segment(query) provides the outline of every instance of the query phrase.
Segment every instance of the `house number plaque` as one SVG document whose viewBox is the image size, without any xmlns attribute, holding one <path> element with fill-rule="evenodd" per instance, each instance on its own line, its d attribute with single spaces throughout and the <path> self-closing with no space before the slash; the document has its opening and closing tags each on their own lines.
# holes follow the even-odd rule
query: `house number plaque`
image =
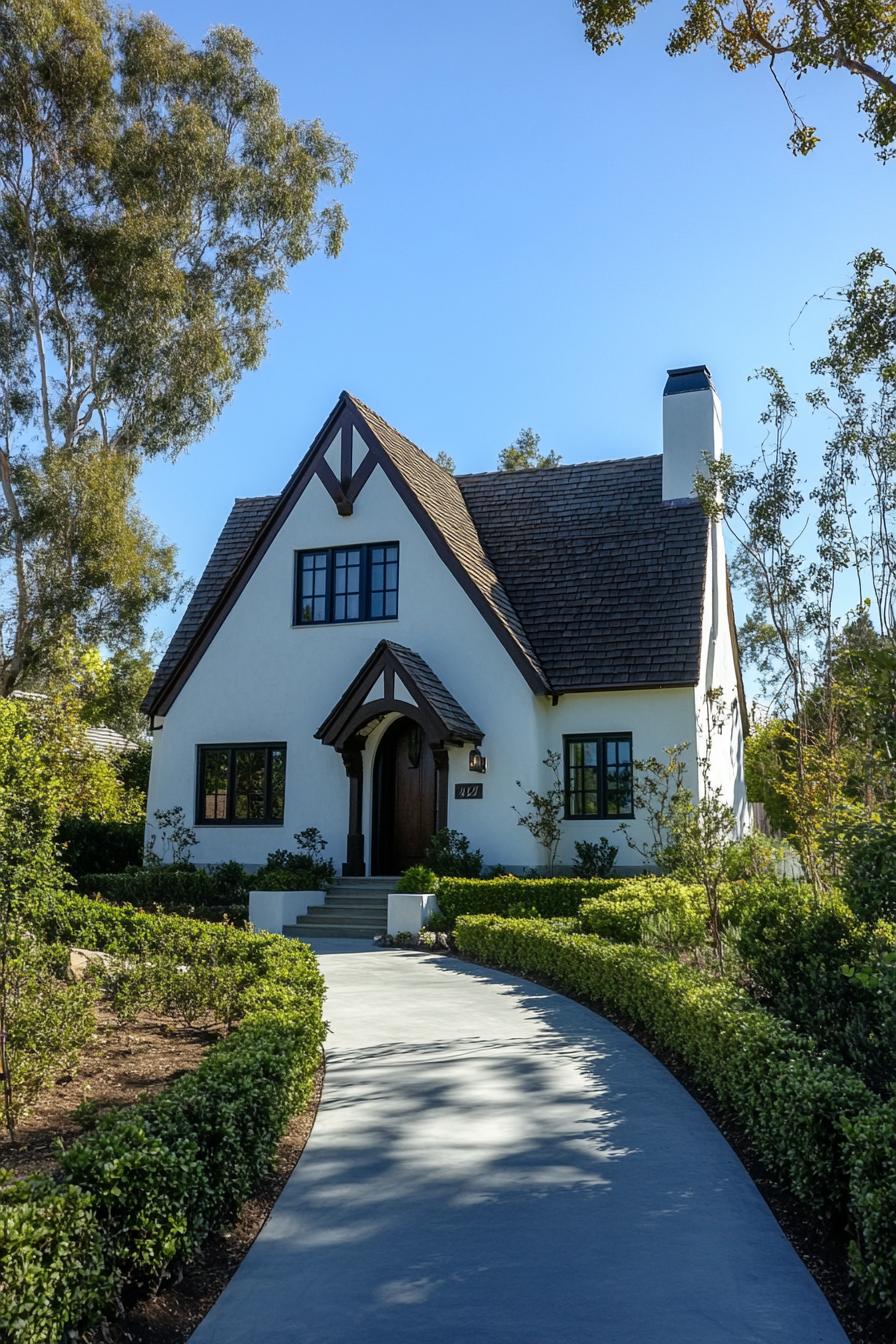
<svg viewBox="0 0 896 1344">
<path fill-rule="evenodd" d="M 480 781 L 479 783 L 459 783 L 455 784 L 455 791 L 454 795 L 456 800 L 481 800 L 483 797 L 483 785 Z"/>
</svg>

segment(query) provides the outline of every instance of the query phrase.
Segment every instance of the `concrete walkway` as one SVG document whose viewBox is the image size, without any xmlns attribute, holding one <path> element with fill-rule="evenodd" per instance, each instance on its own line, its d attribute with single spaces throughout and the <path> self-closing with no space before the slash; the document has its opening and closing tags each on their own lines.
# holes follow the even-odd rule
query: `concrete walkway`
<svg viewBox="0 0 896 1344">
<path fill-rule="evenodd" d="M 316 945 L 328 985 L 328 1064 L 321 1108 L 305 1154 L 243 1264 L 192 1339 L 199 1344 L 578 1344 L 842 1344 L 846 1335 L 731 1149 L 697 1104 L 647 1051 L 591 1011 L 531 983 L 449 959 L 329 940 Z"/>
</svg>

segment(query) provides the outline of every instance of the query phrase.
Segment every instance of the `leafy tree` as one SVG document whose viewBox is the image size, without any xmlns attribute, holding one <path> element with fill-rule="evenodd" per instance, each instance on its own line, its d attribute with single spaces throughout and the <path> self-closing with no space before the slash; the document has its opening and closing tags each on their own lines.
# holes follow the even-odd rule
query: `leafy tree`
<svg viewBox="0 0 896 1344">
<path fill-rule="evenodd" d="M 554 452 L 543 453 L 539 451 L 540 437 L 532 428 L 523 428 L 513 442 L 501 451 L 498 461 L 498 469 L 504 471 L 513 471 L 525 469 L 555 467 L 561 463 L 561 457 Z"/>
<path fill-rule="evenodd" d="M 761 371 L 770 388 L 769 406 L 762 418 L 767 433 L 758 458 L 745 468 L 735 468 L 729 457 L 709 465 L 707 479 L 696 484 L 707 513 L 726 519 L 737 543 L 733 570 L 749 595 L 752 609 L 742 631 L 742 643 L 778 719 L 774 789 L 783 812 L 789 816 L 803 866 L 816 887 L 837 870 L 838 836 L 881 810 L 893 807 L 896 752 L 896 540 L 892 531 L 896 483 L 896 287 L 880 253 L 870 252 L 857 257 L 850 280 L 840 292 L 841 309 L 829 332 L 827 354 L 813 363 L 812 371 L 824 380 L 807 397 L 811 409 L 827 416 L 831 429 L 824 447 L 822 475 L 813 486 L 801 478 L 799 460 L 787 437 L 798 407 L 775 369 Z"/>
<path fill-rule="evenodd" d="M 841 70 L 860 79 L 864 90 L 859 106 L 868 126 L 864 134 L 884 160 L 896 152 L 896 23 L 891 0 L 775 0 L 686 0 L 682 7 L 682 21 L 670 34 L 665 51 L 673 56 L 691 52 L 703 45 L 713 46 L 732 71 L 741 72 L 766 62 L 787 104 L 794 128 L 789 142 L 795 154 L 808 154 L 820 140 L 816 129 L 803 120 L 785 92 L 778 75 L 778 62 L 786 62 L 798 79 L 811 70 Z M 622 41 L 624 29 L 651 0 L 575 0 L 590 44 L 599 56 Z"/>
<path fill-rule="evenodd" d="M 62 638 L 130 655 L 141 647 L 143 615 L 177 590 L 173 552 L 134 504 L 134 483 L 143 458 L 176 455 L 208 431 L 245 370 L 260 364 L 272 322 L 271 299 L 284 288 L 289 268 L 319 249 L 338 254 L 346 226 L 340 206 L 321 195 L 351 177 L 352 155 L 317 122 L 288 123 L 280 113 L 276 90 L 257 73 L 253 44 L 235 28 L 217 28 L 193 51 L 156 17 L 112 11 L 103 0 L 11 0 L 0 13 L 0 693 L 36 681 Z"/>
<path fill-rule="evenodd" d="M 446 451 L 439 451 L 434 460 L 439 467 L 453 475 L 456 470 L 456 464 L 453 458 Z"/>
</svg>

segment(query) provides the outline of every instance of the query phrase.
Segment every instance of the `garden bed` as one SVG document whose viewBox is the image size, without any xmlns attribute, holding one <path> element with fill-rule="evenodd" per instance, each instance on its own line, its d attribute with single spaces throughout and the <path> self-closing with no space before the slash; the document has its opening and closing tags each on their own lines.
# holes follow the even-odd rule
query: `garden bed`
<svg viewBox="0 0 896 1344">
<path fill-rule="evenodd" d="M 0 1139 L 0 1165 L 22 1176 L 36 1172 L 49 1173 L 57 1169 L 57 1139 L 68 1145 L 90 1129 L 99 1116 L 154 1094 L 182 1075 L 194 1071 L 210 1045 L 221 1039 L 221 1030 L 190 1028 L 180 1021 L 139 1016 L 135 1022 L 123 1024 L 105 1004 L 96 1005 L 97 1033 L 82 1053 L 75 1072 L 63 1076 L 43 1092 L 17 1130 L 15 1143 Z"/>
<path fill-rule="evenodd" d="M 264 1225 L 275 1203 L 302 1155 L 315 1121 L 324 1079 L 323 1066 L 316 1076 L 313 1095 L 306 1109 L 291 1119 L 278 1147 L 271 1172 L 261 1180 L 232 1225 L 209 1238 L 199 1255 L 187 1265 L 177 1283 L 167 1284 L 157 1293 L 135 1303 L 126 1311 L 122 1320 L 106 1331 L 110 1344 L 184 1344 L 217 1300 Z"/>
</svg>

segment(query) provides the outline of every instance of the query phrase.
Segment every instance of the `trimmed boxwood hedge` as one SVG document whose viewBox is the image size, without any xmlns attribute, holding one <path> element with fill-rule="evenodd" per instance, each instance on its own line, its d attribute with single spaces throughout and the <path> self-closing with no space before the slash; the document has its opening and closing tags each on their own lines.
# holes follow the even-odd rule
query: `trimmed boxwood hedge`
<svg viewBox="0 0 896 1344">
<path fill-rule="evenodd" d="M 199 1067 L 150 1099 L 110 1115 L 63 1154 L 59 1182 L 30 1178 L 0 1188 L 0 1338 L 14 1338 L 18 1344 L 43 1344 L 60 1338 L 65 1330 L 93 1326 L 128 1293 L 155 1286 L 172 1265 L 190 1255 L 209 1232 L 231 1220 L 269 1165 L 289 1117 L 308 1102 L 324 1039 L 322 1012 L 323 983 L 312 951 L 299 942 L 166 915 L 150 915 L 66 894 L 45 902 L 37 928 L 45 939 L 140 956 L 160 950 L 189 962 L 207 957 L 250 973 L 240 1025 L 207 1053 Z"/>
<path fill-rule="evenodd" d="M 545 878 L 523 878 L 512 876 L 502 876 L 493 879 L 443 878 L 439 881 L 438 898 L 440 911 L 451 920 L 470 914 L 493 914 L 505 916 L 513 906 L 522 905 L 535 910 L 544 918 L 576 916 L 582 902 L 613 890 L 626 881 L 625 877 L 588 879 L 569 877 Z"/>
<path fill-rule="evenodd" d="M 730 982 L 711 978 L 645 947 L 609 943 L 596 936 L 562 933 L 540 920 L 505 920 L 488 915 L 460 917 L 454 935 L 460 953 L 514 972 L 550 980 L 560 988 L 590 1000 L 640 1027 L 691 1070 L 698 1084 L 709 1088 L 724 1108 L 740 1124 L 771 1171 L 780 1176 L 812 1215 L 836 1224 L 848 1216 L 856 1235 L 851 1261 L 857 1282 L 867 1301 L 886 1308 L 896 1305 L 896 1161 L 893 1155 L 896 1113 L 882 1106 L 854 1072 L 831 1062 L 813 1042 L 749 1000 Z"/>
<path fill-rule="evenodd" d="M 659 915 L 664 916 L 677 945 L 695 947 L 706 935 L 705 897 L 701 888 L 686 885 L 671 878 L 649 875 L 638 878 L 629 878 L 583 902 L 579 911 L 582 932 L 597 934 L 611 941 L 637 943 L 641 941 L 647 922 Z"/>
</svg>

